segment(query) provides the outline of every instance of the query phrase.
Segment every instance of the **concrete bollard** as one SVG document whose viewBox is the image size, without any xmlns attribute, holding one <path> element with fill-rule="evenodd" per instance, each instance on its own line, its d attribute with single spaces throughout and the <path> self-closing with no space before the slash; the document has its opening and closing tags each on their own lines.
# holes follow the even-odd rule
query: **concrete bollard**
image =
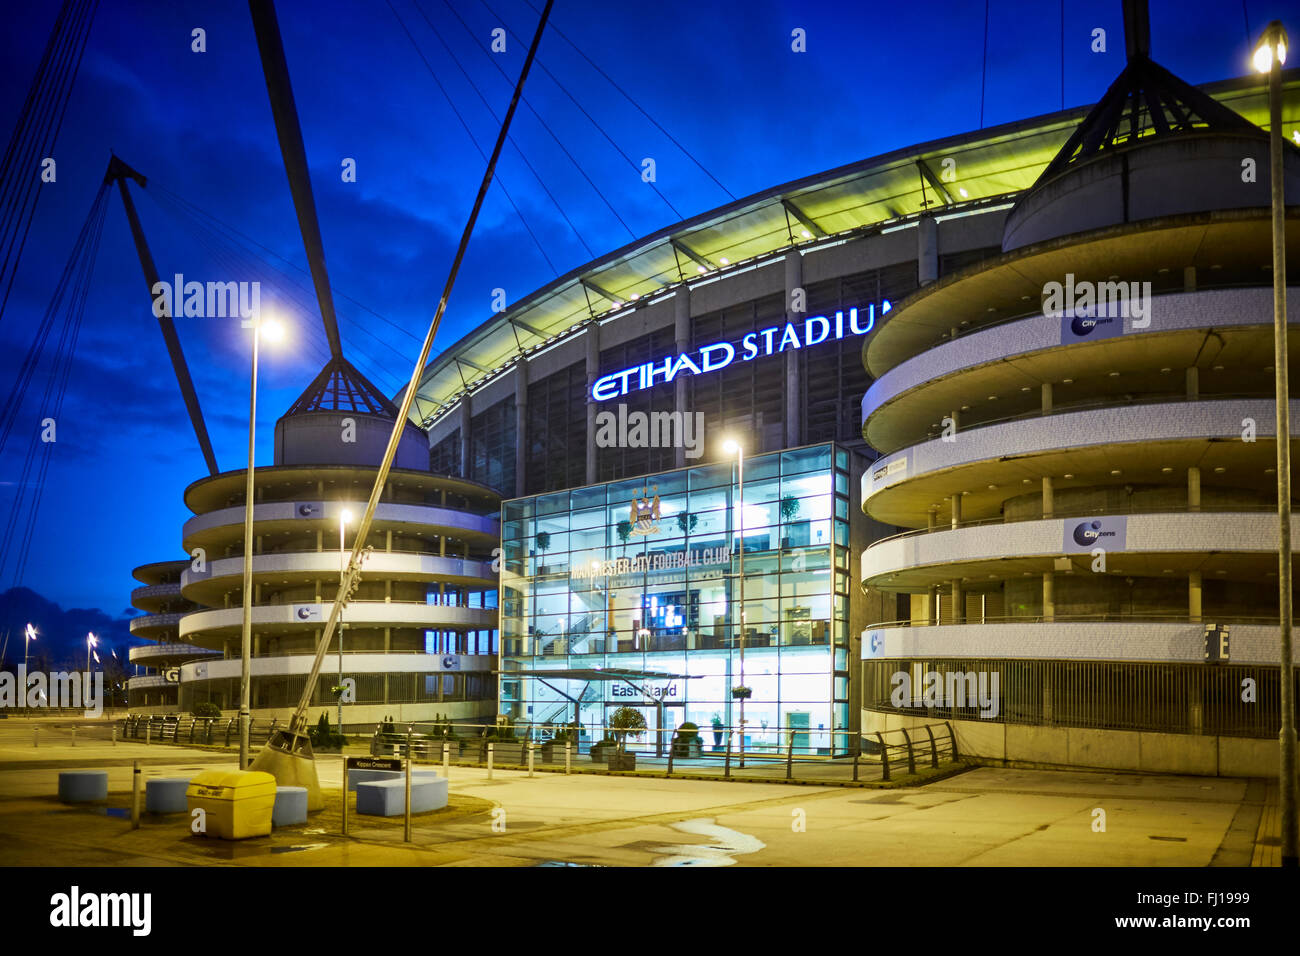
<svg viewBox="0 0 1300 956">
<path fill-rule="evenodd" d="M 566 775 L 571 773 L 571 744 L 566 741 L 565 748 L 565 771 Z"/>
<path fill-rule="evenodd" d="M 449 742 L 444 742 L 443 747 L 443 761 L 443 777 L 449 780 Z"/>
<path fill-rule="evenodd" d="M 139 760 L 133 761 L 132 778 L 132 790 L 131 819 L 132 829 L 138 829 L 140 825 L 140 786 L 141 774 Z"/>
<path fill-rule="evenodd" d="M 151 725 L 146 722 L 146 745 L 149 745 L 151 742 Z"/>
<path fill-rule="evenodd" d="M 77 729 L 75 725 L 71 729 L 71 746 L 75 748 L 76 744 L 76 737 Z"/>
<path fill-rule="evenodd" d="M 528 748 L 528 759 L 527 763 L 528 767 L 528 775 L 530 778 L 534 776 L 534 764 L 535 748 L 533 743 L 529 741 Z"/>
<path fill-rule="evenodd" d="M 33 725 L 33 747 L 38 749 L 39 743 L 39 725 Z"/>
<path fill-rule="evenodd" d="M 487 779 L 491 780 L 493 776 L 494 744 L 490 742 L 487 746 Z"/>
<path fill-rule="evenodd" d="M 112 746 L 116 747 L 117 739 L 116 725 L 114 724 L 111 729 L 111 736 Z"/>
</svg>

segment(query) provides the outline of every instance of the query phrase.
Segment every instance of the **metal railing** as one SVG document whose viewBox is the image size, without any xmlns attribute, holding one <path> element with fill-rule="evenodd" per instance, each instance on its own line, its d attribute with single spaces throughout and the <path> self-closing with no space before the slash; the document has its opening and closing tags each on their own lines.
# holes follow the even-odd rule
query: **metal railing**
<svg viewBox="0 0 1300 956">
<path fill-rule="evenodd" d="M 220 746 L 224 747 L 237 746 L 239 742 L 239 716 L 227 718 L 199 717 L 175 714 L 161 715 L 130 714 L 121 720 L 121 739 L 126 740 L 141 740 L 147 743 L 168 743 L 182 745 Z M 260 744 L 266 743 L 280 724 L 278 718 L 265 719 L 252 718 L 250 722 L 250 742 Z"/>
<path fill-rule="evenodd" d="M 958 763 L 959 750 L 951 724 L 944 722 L 870 733 L 789 728 L 750 729 L 742 751 L 738 726 L 709 727 L 711 746 L 702 730 L 647 729 L 616 739 L 620 732 L 600 724 L 594 734 L 584 727 L 576 740 L 541 736 L 537 725 L 505 728 L 465 727 L 466 734 L 439 728 L 435 733 L 415 733 L 408 724 L 388 730 L 377 729 L 370 741 L 371 755 L 405 757 L 409 751 L 413 760 L 457 766 L 579 772 L 650 771 L 668 777 L 698 777 L 770 781 L 789 780 L 829 784 L 888 781 L 904 769 L 910 776 Z"/>
<path fill-rule="evenodd" d="M 1016 624 L 1133 622 L 1183 624 L 1200 624 L 1212 620 L 1217 623 L 1277 626 L 1278 616 L 1257 616 L 1233 614 L 1203 614 L 1201 619 L 1194 619 L 1189 615 L 1161 612 L 1144 613 L 1140 612 L 1105 612 L 1093 614 L 1074 614 L 1058 612 L 1049 618 L 1041 614 L 1015 615 L 974 615 L 968 613 L 960 624 Z M 927 619 L 903 619 L 891 621 L 875 622 L 866 625 L 865 630 L 911 627 L 951 626 L 959 624 L 950 619 L 938 621 Z"/>
<path fill-rule="evenodd" d="M 1012 414 L 960 422 L 958 432 L 966 432 L 981 428 L 1071 413 L 1123 407 L 1163 404 L 1179 404 L 1218 401 L 1231 401 L 1274 400 L 1272 389 L 1243 392 L 1200 392 L 1196 398 L 1187 396 L 1185 389 L 1171 389 L 1167 391 L 1141 394 L 1130 393 L 1130 398 L 1120 394 L 1066 403 L 1056 402 L 1051 409 L 1044 410 L 1040 407 Z M 891 441 L 891 450 L 880 457 L 892 454 L 899 449 L 943 438 L 943 429 L 932 426 L 924 429 L 913 429 L 909 434 L 909 438 L 901 443 Z M 967 368 L 956 370 L 960 372 L 972 370 Z"/>
<path fill-rule="evenodd" d="M 1261 513 L 1276 514 L 1276 505 L 1271 503 L 1224 506 L 1204 505 L 1194 511 L 1185 504 L 1166 507 L 1155 507 L 1142 505 L 1114 508 L 1106 507 L 1054 510 L 1052 514 L 1031 513 L 1018 516 L 999 516 L 981 519 L 960 520 L 954 528 L 950 521 L 937 521 L 934 527 L 910 529 L 877 539 L 869 543 L 868 548 L 891 541 L 923 535 L 939 533 L 971 527 L 1018 524 L 1023 522 L 1119 515 L 1132 516 L 1142 515 L 1193 514 L 1205 516 Z"/>
</svg>

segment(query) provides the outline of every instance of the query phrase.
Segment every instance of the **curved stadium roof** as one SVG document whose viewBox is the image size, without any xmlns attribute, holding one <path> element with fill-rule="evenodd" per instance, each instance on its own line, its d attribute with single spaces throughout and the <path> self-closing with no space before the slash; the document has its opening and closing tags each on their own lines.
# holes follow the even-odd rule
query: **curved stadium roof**
<svg viewBox="0 0 1300 956">
<path fill-rule="evenodd" d="M 520 300 L 452 344 L 425 368 L 411 411 L 412 420 L 427 428 L 521 359 L 580 332 L 592 321 L 603 321 L 651 302 L 681 284 L 714 279 L 795 247 L 810 248 L 907 224 L 926 211 L 942 216 L 1008 204 L 1036 181 L 1091 108 L 1081 107 L 915 145 L 787 183 L 735 201 L 646 236 L 570 272 Z M 1200 88 L 1259 127 L 1268 127 L 1267 89 L 1259 78 L 1248 76 L 1207 85 Z M 1300 121 L 1300 70 L 1284 72 L 1283 123 Z M 940 180 L 941 161 L 949 156 L 957 161 L 958 181 L 946 184 Z"/>
</svg>

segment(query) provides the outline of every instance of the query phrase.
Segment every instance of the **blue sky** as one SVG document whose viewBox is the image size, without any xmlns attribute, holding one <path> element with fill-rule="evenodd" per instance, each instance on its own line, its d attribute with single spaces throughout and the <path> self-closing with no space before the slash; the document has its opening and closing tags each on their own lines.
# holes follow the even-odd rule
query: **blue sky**
<svg viewBox="0 0 1300 956">
<path fill-rule="evenodd" d="M 271 256 L 232 263 L 203 243 L 173 196 L 216 216 L 300 268 L 306 267 L 246 5 L 102 1 L 56 148 L 58 182 L 45 185 L 0 335 L 0 386 L 6 395 L 114 150 L 151 180 L 135 197 L 160 273 L 196 279 L 257 279 L 290 321 L 290 339 L 281 353 L 264 355 L 259 393 L 258 457 L 269 463 L 273 423 L 323 365 L 327 349 L 305 277 Z M 834 166 L 980 126 L 985 3 L 961 0 L 914 4 L 809 2 L 602 4 L 559 0 L 551 20 L 738 197 Z M 482 172 L 482 161 L 387 3 L 280 0 L 278 12 L 311 168 L 332 284 L 388 321 L 336 295 L 345 353 L 390 395 L 408 378 Z M 133 566 L 181 556 L 182 489 L 205 473 L 149 303 L 119 200 L 109 206 L 83 327 L 23 583 L 58 604 L 120 615 L 129 602 Z M 655 157 L 662 202 L 548 76 L 535 70 L 524 95 L 606 196 L 601 199 L 526 107 L 518 113 L 512 135 L 596 256 L 671 223 L 728 202 L 728 197 L 553 32 L 542 43 L 540 59 L 631 158 Z M 1061 89 L 1061 4 L 996 0 L 990 4 L 984 126 L 1095 101 L 1123 66 L 1120 4 L 1066 0 L 1065 89 Z M 494 287 L 514 301 L 591 258 L 512 147 L 507 149 L 475 234 L 435 350 L 487 319 Z M 498 126 L 457 67 L 459 61 L 501 116 L 537 17 L 525 0 L 452 0 L 468 31 L 443 0 L 391 0 L 486 153 Z M 1152 0 L 1152 57 L 1193 84 L 1245 73 L 1251 32 L 1276 17 L 1300 32 L 1300 2 Z M 222 469 L 240 468 L 247 443 L 247 334 L 231 319 L 181 319 L 178 326 Z M 12 129 L 57 12 L 56 2 L 13 5 L 0 38 L 0 126 Z M 0 514 L 8 515 L 28 438 L 39 417 L 34 390 L 0 463 Z M 504 22 L 514 34 L 504 55 L 487 54 L 491 30 Z M 500 190 L 505 186 L 552 261 L 548 264 Z M 1108 31 L 1107 53 L 1088 50 L 1096 27 Z M 357 160 L 357 183 L 341 181 L 342 158 Z M 191 52 L 191 30 L 205 29 L 207 52 Z M 789 49 L 793 29 L 806 30 L 807 53 Z M 0 590 L 14 586 L 11 561 Z"/>
</svg>

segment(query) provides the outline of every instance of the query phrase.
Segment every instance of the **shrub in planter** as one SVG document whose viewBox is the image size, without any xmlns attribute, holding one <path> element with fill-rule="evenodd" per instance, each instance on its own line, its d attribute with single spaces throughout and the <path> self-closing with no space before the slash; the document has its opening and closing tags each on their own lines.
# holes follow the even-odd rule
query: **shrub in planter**
<svg viewBox="0 0 1300 956">
<path fill-rule="evenodd" d="M 731 691 L 732 697 L 736 699 L 744 699 L 752 696 L 752 688 L 745 686 L 740 685 L 732 687 Z"/>
<path fill-rule="evenodd" d="M 315 728 L 308 732 L 313 750 L 320 751 L 340 751 L 347 743 L 347 738 L 341 734 L 334 732 L 329 723 L 328 714 L 323 711 Z"/>
<path fill-rule="evenodd" d="M 191 712 L 192 716 L 199 718 L 217 718 L 221 716 L 221 710 L 216 704 L 209 701 L 194 703 Z"/>
<path fill-rule="evenodd" d="M 595 763 L 605 762 L 606 758 L 608 752 L 617 748 L 617 742 L 612 735 L 607 732 L 604 738 L 594 744 L 591 749 L 591 758 Z"/>
<path fill-rule="evenodd" d="M 699 757 L 702 753 L 702 744 L 699 737 L 698 726 L 692 722 L 685 722 L 678 729 L 676 738 L 673 747 L 675 757 Z"/>
<path fill-rule="evenodd" d="M 640 737 L 640 731 L 646 730 L 646 723 L 644 715 L 638 710 L 627 706 L 617 709 L 610 719 L 609 726 L 617 738 L 620 750 L 625 750 L 625 743 L 628 736 Z"/>
</svg>

